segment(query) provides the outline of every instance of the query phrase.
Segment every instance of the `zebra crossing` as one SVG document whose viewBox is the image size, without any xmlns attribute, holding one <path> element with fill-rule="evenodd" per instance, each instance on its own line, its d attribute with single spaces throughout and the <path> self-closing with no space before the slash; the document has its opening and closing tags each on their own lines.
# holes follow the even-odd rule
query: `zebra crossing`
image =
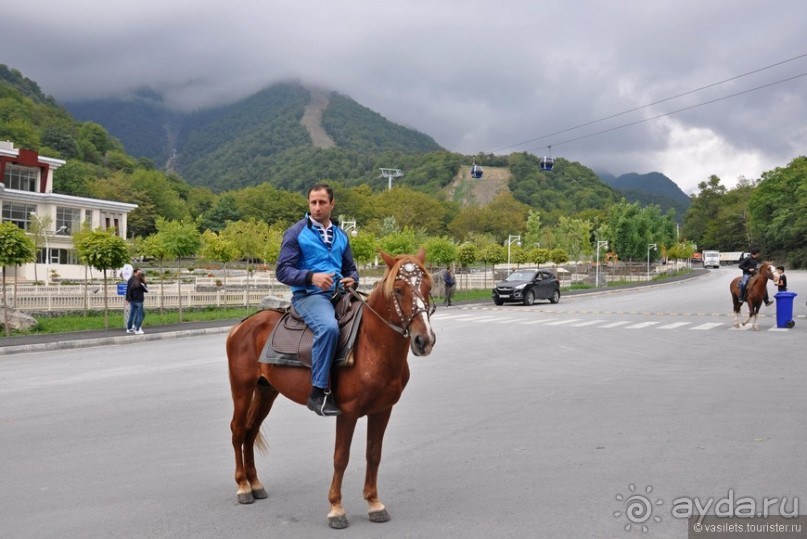
<svg viewBox="0 0 807 539">
<path fill-rule="evenodd" d="M 479 323 L 507 325 L 540 326 L 554 327 L 559 326 L 594 329 L 655 330 L 707 331 L 720 329 L 734 331 L 746 331 L 752 329 L 750 324 L 734 329 L 732 318 L 726 315 L 711 315 L 720 316 L 723 320 L 706 322 L 701 319 L 710 315 L 701 313 L 689 315 L 662 313 L 657 313 L 654 318 L 647 313 L 568 312 L 558 311 L 552 312 L 531 310 L 515 313 L 484 307 L 460 307 L 449 310 L 439 310 L 434 316 L 435 321 L 455 321 L 465 323 Z M 775 326 L 775 319 L 760 317 L 760 331 L 789 331 Z M 578 317 L 582 314 L 594 314 L 597 318 L 588 319 Z M 692 316 L 692 320 L 681 320 L 681 316 Z"/>
</svg>

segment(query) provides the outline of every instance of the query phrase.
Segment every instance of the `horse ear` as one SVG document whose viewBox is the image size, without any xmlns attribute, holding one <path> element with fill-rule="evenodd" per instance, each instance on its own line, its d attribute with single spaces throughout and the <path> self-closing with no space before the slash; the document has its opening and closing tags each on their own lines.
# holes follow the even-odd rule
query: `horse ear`
<svg viewBox="0 0 807 539">
<path fill-rule="evenodd" d="M 423 265 L 425 265 L 426 254 L 425 247 L 421 246 L 416 255 L 417 260 Z"/>
<path fill-rule="evenodd" d="M 391 268 L 393 267 L 395 263 L 395 259 L 390 255 L 383 251 L 379 251 L 380 254 L 382 258 L 390 269 Z"/>
</svg>

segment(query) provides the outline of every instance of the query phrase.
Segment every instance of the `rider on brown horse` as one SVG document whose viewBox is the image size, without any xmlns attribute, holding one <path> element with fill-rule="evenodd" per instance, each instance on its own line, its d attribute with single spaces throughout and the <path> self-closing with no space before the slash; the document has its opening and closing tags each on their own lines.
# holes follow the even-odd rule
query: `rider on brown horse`
<svg viewBox="0 0 807 539">
<path fill-rule="evenodd" d="M 741 304 L 745 302 L 746 291 L 748 282 L 752 276 L 756 274 L 759 263 L 759 248 L 752 248 L 750 251 L 750 256 L 745 257 L 739 264 L 739 268 L 743 273 L 739 286 L 740 286 L 740 295 L 739 300 Z M 764 301 L 767 307 L 774 302 L 770 301 L 766 290 L 765 292 Z"/>
<path fill-rule="evenodd" d="M 334 206 L 334 190 L 326 184 L 316 184 L 308 192 L 309 213 L 287 230 L 284 235 L 277 264 L 277 277 L 279 281 L 292 287 L 292 303 L 295 309 L 314 333 L 312 352 L 312 390 L 306 406 L 321 416 L 333 416 L 342 413 L 334 401 L 330 388 L 330 372 L 339 336 L 339 329 L 332 300 L 340 286 L 353 288 L 358 282 L 359 277 L 347 236 L 341 228 L 329 219 Z"/>
</svg>

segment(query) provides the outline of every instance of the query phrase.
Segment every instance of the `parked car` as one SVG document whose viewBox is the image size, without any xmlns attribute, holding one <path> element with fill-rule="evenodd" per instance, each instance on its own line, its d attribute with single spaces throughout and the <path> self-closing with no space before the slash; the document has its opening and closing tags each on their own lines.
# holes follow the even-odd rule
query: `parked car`
<svg viewBox="0 0 807 539">
<path fill-rule="evenodd" d="M 560 286 L 556 275 L 545 269 L 537 270 L 517 270 L 513 272 L 503 281 L 496 284 L 492 292 L 493 301 L 497 305 L 501 305 L 506 302 L 521 302 L 525 305 L 532 305 L 536 299 L 548 300 L 552 303 L 558 303 L 560 299 Z"/>
</svg>

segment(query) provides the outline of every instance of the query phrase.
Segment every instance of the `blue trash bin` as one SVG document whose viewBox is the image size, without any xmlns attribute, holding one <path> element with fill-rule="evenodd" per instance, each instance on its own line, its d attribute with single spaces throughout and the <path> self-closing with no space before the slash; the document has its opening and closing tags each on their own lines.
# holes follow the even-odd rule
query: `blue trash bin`
<svg viewBox="0 0 807 539">
<path fill-rule="evenodd" d="M 794 298 L 798 295 L 794 292 L 785 291 L 776 293 L 774 297 L 776 300 L 776 306 L 777 328 L 790 328 L 794 327 L 795 323 L 793 319 L 793 304 Z"/>
</svg>

